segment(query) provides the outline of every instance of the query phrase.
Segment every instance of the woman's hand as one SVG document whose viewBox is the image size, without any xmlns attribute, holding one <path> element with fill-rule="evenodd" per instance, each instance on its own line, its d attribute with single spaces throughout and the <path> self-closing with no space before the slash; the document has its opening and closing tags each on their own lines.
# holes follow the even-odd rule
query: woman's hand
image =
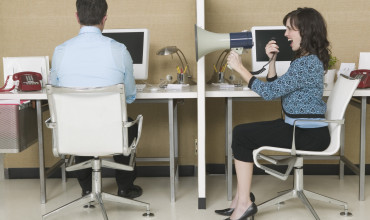
<svg viewBox="0 0 370 220">
<path fill-rule="evenodd" d="M 227 62 L 230 68 L 231 68 L 240 74 L 240 75 L 247 83 L 248 84 L 250 80 L 253 76 L 243 65 L 242 63 L 241 56 L 237 53 L 235 51 L 231 51 L 227 59 Z"/>
<path fill-rule="evenodd" d="M 277 45 L 275 40 L 270 40 L 267 44 L 265 48 L 266 54 L 269 58 L 270 60 L 273 56 L 273 55 L 279 53 L 279 46 Z M 274 61 L 275 59 L 276 61 L 276 56 L 274 56 Z"/>
<path fill-rule="evenodd" d="M 238 72 L 240 72 L 242 67 L 242 65 L 241 56 L 237 53 L 235 51 L 231 50 L 229 55 L 227 59 L 228 66 L 234 70 Z"/>
</svg>

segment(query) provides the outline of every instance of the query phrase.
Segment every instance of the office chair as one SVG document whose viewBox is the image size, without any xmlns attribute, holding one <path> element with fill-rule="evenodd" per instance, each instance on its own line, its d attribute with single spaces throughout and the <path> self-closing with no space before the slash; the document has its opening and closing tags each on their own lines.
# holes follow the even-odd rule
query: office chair
<svg viewBox="0 0 370 220">
<path fill-rule="evenodd" d="M 46 86 L 46 90 L 49 104 L 50 114 L 50 118 L 45 122 L 48 128 L 51 128 L 53 133 L 53 154 L 57 157 L 62 155 L 83 156 L 90 156 L 94 157 L 93 159 L 67 167 L 66 171 L 73 171 L 88 168 L 92 168 L 92 192 L 55 210 L 43 215 L 43 218 L 67 208 L 94 202 L 98 203 L 101 209 L 104 220 L 108 219 L 103 203 L 103 200 L 146 207 L 146 212 L 143 216 L 153 216 L 150 212 L 150 204 L 105 193 L 101 191 L 101 167 L 132 171 L 134 168 L 136 148 L 141 135 L 142 123 L 143 118 L 140 114 L 135 121 L 128 122 L 124 88 L 123 83 L 111 86 L 96 88 L 74 88 L 56 87 L 49 85 Z M 99 157 L 115 154 L 131 155 L 129 166 L 113 162 L 103 160 Z M 138 136 L 132 142 L 130 146 L 128 142 L 128 128 L 135 124 L 138 124 Z"/>
<path fill-rule="evenodd" d="M 253 151 L 254 162 L 256 166 L 264 170 L 265 172 L 282 180 L 286 180 L 288 177 L 292 169 L 294 168 L 294 185 L 293 189 L 283 192 L 278 196 L 261 204 L 258 205 L 258 209 L 261 210 L 266 207 L 280 203 L 293 198 L 299 198 L 316 219 L 319 219 L 319 217 L 308 200 L 307 198 L 318 200 L 338 205 L 343 206 L 345 211 L 340 214 L 348 216 L 352 214 L 348 210 L 347 203 L 309 191 L 303 189 L 303 162 L 304 156 L 312 155 L 317 156 L 327 156 L 335 154 L 340 148 L 340 139 L 342 126 L 344 123 L 344 115 L 348 104 L 360 80 L 341 75 L 336 82 L 327 101 L 327 105 L 326 120 L 319 120 L 317 121 L 327 122 L 329 127 L 331 138 L 330 144 L 326 150 L 318 152 L 316 151 L 308 151 L 296 150 L 295 141 L 295 128 L 296 122 L 305 120 L 295 120 L 294 125 L 292 147 L 291 149 L 280 148 L 267 146 L 263 146 Z M 288 165 L 286 172 L 284 173 L 279 172 L 262 164 L 258 161 L 260 159 L 276 165 Z M 260 153 L 265 150 L 282 153 L 288 153 L 290 155 L 282 159 L 277 159 L 272 156 L 268 156 Z"/>
</svg>

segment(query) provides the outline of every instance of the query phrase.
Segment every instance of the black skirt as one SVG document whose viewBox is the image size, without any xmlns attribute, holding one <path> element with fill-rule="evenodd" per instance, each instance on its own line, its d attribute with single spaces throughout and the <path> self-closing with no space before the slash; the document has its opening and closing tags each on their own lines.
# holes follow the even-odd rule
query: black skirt
<svg viewBox="0 0 370 220">
<path fill-rule="evenodd" d="M 270 146 L 291 149 L 292 145 L 293 126 L 289 124 L 285 123 L 283 119 L 276 119 L 278 120 L 241 124 L 237 126 L 233 129 L 232 147 L 234 158 L 241 161 L 248 162 L 253 162 L 253 150 L 257 149 L 262 146 Z M 296 136 L 295 138 L 297 150 L 318 151 L 323 151 L 330 145 L 330 135 L 328 127 L 324 127 L 316 128 L 300 128 L 296 127 Z"/>
</svg>

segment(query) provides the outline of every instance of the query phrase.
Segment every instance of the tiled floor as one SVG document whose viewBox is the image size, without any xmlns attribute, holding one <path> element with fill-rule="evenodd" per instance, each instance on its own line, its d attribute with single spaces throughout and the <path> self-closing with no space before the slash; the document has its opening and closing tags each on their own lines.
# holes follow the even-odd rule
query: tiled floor
<svg viewBox="0 0 370 220">
<path fill-rule="evenodd" d="M 138 178 L 135 183 L 143 187 L 144 194 L 137 199 L 151 203 L 151 211 L 156 215 L 150 218 L 142 217 L 144 208 L 106 202 L 105 206 L 110 220 L 118 219 L 177 220 L 224 219 L 225 217 L 219 216 L 214 213 L 214 209 L 227 208 L 230 202 L 226 198 L 226 184 L 224 175 L 207 176 L 207 209 L 198 211 L 197 177 L 181 177 L 177 186 L 176 202 L 171 204 L 170 197 L 169 178 L 162 177 L 156 178 Z M 40 205 L 39 180 L 35 179 L 27 180 L 20 179 L 16 180 L 0 180 L 0 220 L 28 220 L 41 219 L 41 215 L 75 199 L 79 197 L 81 192 L 76 179 L 70 179 L 63 185 L 60 179 L 47 179 L 47 201 L 46 205 Z M 305 188 L 309 190 L 333 197 L 348 202 L 350 211 L 354 213 L 352 217 L 343 217 L 339 215 L 343 208 L 333 205 L 315 201 L 310 201 L 322 220 L 361 220 L 370 219 L 370 176 L 366 176 L 366 201 L 358 202 L 358 176 L 345 176 L 344 180 L 339 180 L 337 176 L 305 176 Z M 279 208 L 276 206 L 259 211 L 255 218 L 257 220 L 298 220 L 314 219 L 299 201 L 295 199 L 287 202 Z M 252 190 L 256 196 L 257 204 L 275 196 L 277 192 L 290 188 L 292 184 L 291 178 L 284 182 L 268 175 L 254 176 Z M 51 216 L 47 219 L 91 220 L 103 219 L 99 208 L 91 209 L 86 209 L 78 207 Z M 103 191 L 114 194 L 116 193 L 116 185 L 113 178 L 105 178 L 103 182 Z"/>
</svg>

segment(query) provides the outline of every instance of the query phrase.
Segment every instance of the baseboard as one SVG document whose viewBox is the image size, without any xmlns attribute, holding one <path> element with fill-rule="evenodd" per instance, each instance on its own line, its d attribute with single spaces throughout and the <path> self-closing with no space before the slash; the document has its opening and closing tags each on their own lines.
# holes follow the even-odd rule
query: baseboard
<svg viewBox="0 0 370 220">
<path fill-rule="evenodd" d="M 339 173 L 339 165 L 335 164 L 305 164 L 304 167 L 304 175 L 338 175 Z M 225 174 L 225 166 L 222 164 L 207 164 L 206 168 L 207 174 Z M 280 172 L 285 172 L 287 167 L 288 166 L 282 166 L 266 165 L 266 166 L 274 169 Z M 253 174 L 256 175 L 267 175 L 263 170 L 258 168 L 255 165 L 254 168 Z M 355 175 L 355 173 L 345 166 L 344 170 L 344 174 L 347 175 Z M 366 164 L 365 167 L 365 175 L 370 175 L 370 164 Z M 233 174 L 235 174 L 235 169 L 233 165 Z M 359 167 L 358 163 L 356 166 Z"/>
<path fill-rule="evenodd" d="M 339 166 L 334 164 L 304 164 L 304 175 L 338 175 L 339 171 Z M 5 178 L 12 179 L 39 179 L 39 168 L 9 168 L 5 170 Z M 137 177 L 169 177 L 169 166 L 137 166 Z M 190 165 L 179 165 L 179 176 L 182 177 L 191 176 L 195 176 L 197 172 L 196 170 L 196 166 Z M 225 168 L 224 164 L 206 164 L 206 170 L 207 174 L 225 174 Z M 102 175 L 104 177 L 114 177 L 114 170 L 110 169 L 103 168 Z M 254 171 L 254 175 L 267 175 L 264 171 L 255 167 Z M 61 178 L 61 174 L 60 170 L 53 173 L 49 178 Z M 365 175 L 370 175 L 370 163 L 365 166 Z M 354 173 L 345 166 L 345 175 L 354 175 Z M 273 167 L 273 168 L 281 171 L 285 170 L 285 166 Z M 68 172 L 67 177 L 71 178 L 75 177 L 74 172 Z M 235 175 L 235 170 L 233 166 L 233 172 Z"/>
<path fill-rule="evenodd" d="M 5 170 L 5 178 L 12 179 L 39 179 L 39 168 L 9 168 Z M 137 177 L 170 177 L 169 169 L 170 171 L 169 166 L 137 166 L 136 171 L 137 169 Z M 194 176 L 194 166 L 188 165 L 183 166 L 179 166 L 179 176 Z M 102 168 L 102 177 L 114 177 L 115 172 L 116 171 L 112 169 Z M 47 178 L 61 178 L 61 172 L 59 167 L 51 176 Z M 67 172 L 67 177 L 72 178 L 76 177 L 74 172 Z"/>
</svg>

